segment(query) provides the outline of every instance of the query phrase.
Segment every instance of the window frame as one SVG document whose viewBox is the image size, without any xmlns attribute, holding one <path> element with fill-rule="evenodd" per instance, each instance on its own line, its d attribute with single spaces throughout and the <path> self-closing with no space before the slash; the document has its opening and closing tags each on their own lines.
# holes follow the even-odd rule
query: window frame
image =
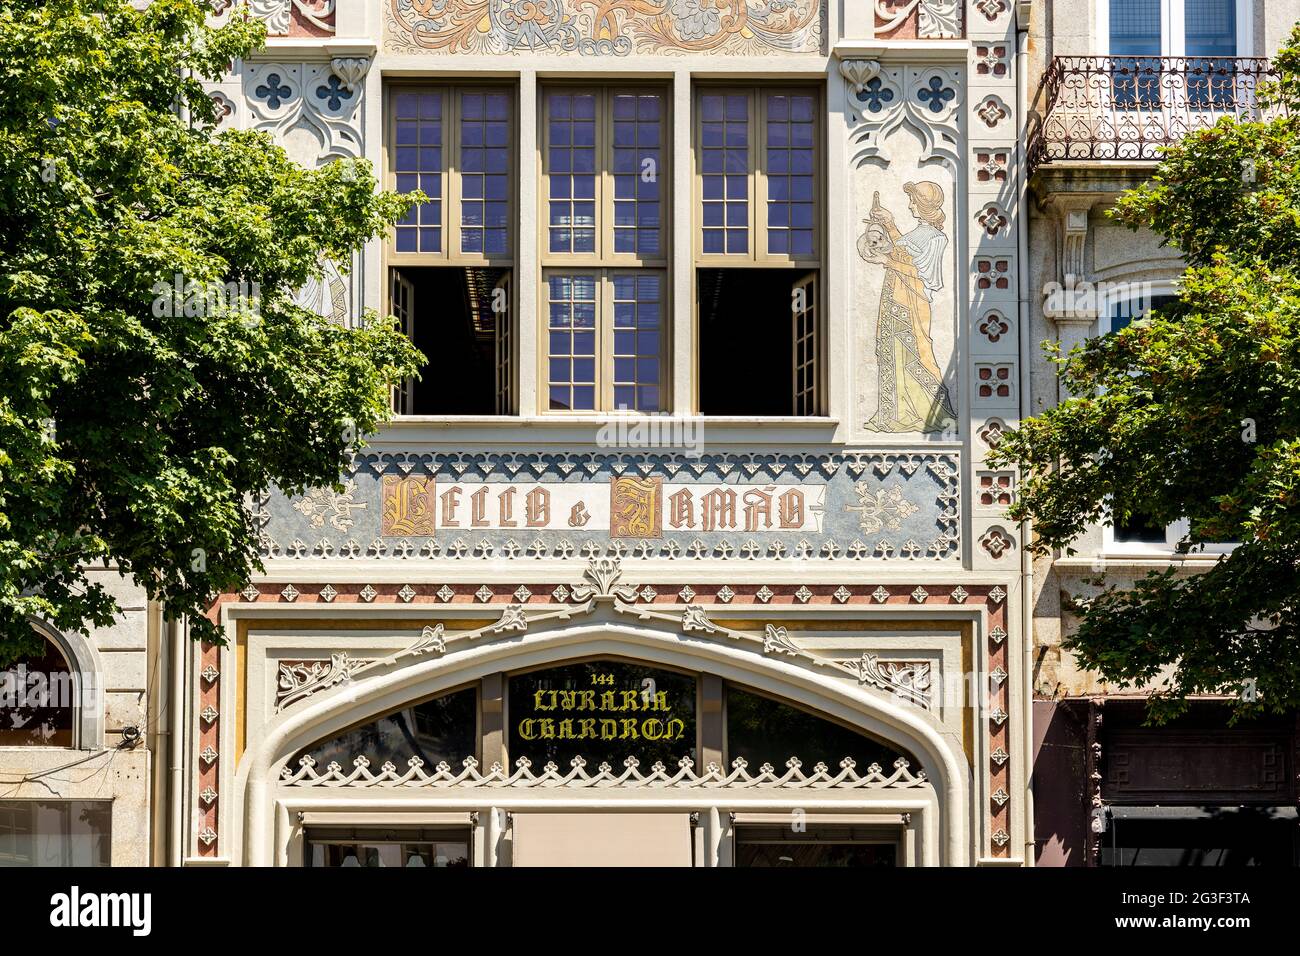
<svg viewBox="0 0 1300 956">
<path fill-rule="evenodd" d="M 781 268 L 821 270 L 827 244 L 826 177 L 824 169 L 827 152 L 826 92 L 824 82 L 779 82 L 736 85 L 706 82 L 693 83 L 692 94 L 691 152 L 692 162 L 692 268 Z M 809 256 L 772 254 L 767 251 L 766 212 L 768 202 L 767 133 L 767 94 L 790 95 L 814 94 L 813 199 L 815 210 L 813 229 L 813 254 Z M 748 230 L 749 240 L 747 253 L 705 253 L 703 249 L 704 209 L 702 156 L 704 115 L 700 101 L 705 94 L 746 95 L 749 101 L 748 128 Z M 759 213 L 760 196 L 764 214 Z"/>
<path fill-rule="evenodd" d="M 669 290 L 666 270 L 625 267 L 575 266 L 544 266 L 539 284 L 541 299 L 539 306 L 538 401 L 543 414 L 565 416 L 586 416 L 608 414 L 635 415 L 652 415 L 664 413 L 670 404 L 671 394 L 666 380 L 671 364 Z M 658 358 L 659 373 L 660 409 L 656 412 L 616 408 L 613 403 L 614 377 L 613 371 L 614 307 L 614 278 L 626 275 L 637 276 L 658 273 L 661 287 L 660 304 L 660 348 Z M 549 280 L 555 276 L 590 276 L 596 283 L 595 363 L 595 382 L 596 407 L 592 409 L 550 409 L 550 316 Z"/>
<path fill-rule="evenodd" d="M 578 265 L 585 266 L 611 266 L 669 270 L 672 260 L 672 90 L 667 84 L 586 82 L 578 80 L 561 80 L 538 83 L 537 157 L 539 211 L 537 223 L 538 257 L 541 267 Z M 550 247 L 550 174 L 548 170 L 551 143 L 547 107 L 547 95 L 555 91 L 598 94 L 595 152 L 598 167 L 595 175 L 596 249 L 593 253 L 551 252 Z M 663 107 L 660 118 L 660 166 L 658 172 L 660 188 L 660 256 L 614 252 L 614 174 L 612 167 L 614 97 L 621 95 L 643 95 L 658 94 Z"/>
<path fill-rule="evenodd" d="M 442 164 L 439 170 L 442 179 L 441 220 L 442 242 L 440 252 L 397 251 L 397 228 L 392 230 L 385 245 L 386 267 L 449 266 L 515 268 L 521 223 L 518 160 L 520 135 L 518 85 L 515 81 L 435 82 L 404 80 L 386 82 L 384 92 L 384 183 L 386 189 L 396 191 L 397 121 L 396 98 L 399 93 L 439 93 L 443 98 L 443 120 Z M 461 94 L 505 92 L 509 100 L 508 126 L 510 139 L 506 147 L 507 165 L 506 179 L 509 184 L 507 226 L 508 233 L 507 254 L 461 253 L 462 234 L 460 149 L 461 143 Z"/>
<path fill-rule="evenodd" d="M 1102 550 L 1106 555 L 1165 556 L 1191 554 L 1217 555 L 1230 553 L 1240 542 L 1204 543 L 1194 551 L 1182 551 L 1178 545 L 1191 532 L 1188 518 L 1180 518 L 1165 526 L 1165 538 L 1163 542 L 1147 541 L 1121 541 L 1116 538 L 1114 522 L 1108 519 L 1102 528 Z M 1098 301 L 1097 337 L 1108 335 L 1116 331 L 1114 324 L 1116 306 L 1135 300 L 1135 295 L 1101 296 Z M 1157 280 L 1146 283 L 1151 300 L 1177 295 L 1177 279 L 1171 280 Z"/>
<path fill-rule="evenodd" d="M 614 414 L 643 416 L 670 413 L 672 406 L 671 372 L 673 345 L 672 327 L 673 191 L 673 103 L 671 86 L 666 83 L 593 82 L 575 79 L 539 82 L 537 92 L 537 135 L 533 147 L 537 154 L 538 204 L 536 230 L 539 281 L 537 285 L 537 406 L 541 415 L 564 417 L 600 416 Z M 661 101 L 658 181 L 660 185 L 660 256 L 614 252 L 615 211 L 613 156 L 614 99 L 621 95 L 642 95 L 656 93 Z M 596 94 L 595 179 L 595 252 L 551 252 L 550 247 L 550 191 L 549 152 L 551 144 L 547 97 L 555 92 Z M 614 278 L 619 275 L 657 273 L 660 284 L 659 408 L 653 412 L 613 407 L 613 348 Z M 550 409 L 550 278 L 559 275 L 592 275 L 597 285 L 597 312 L 595 330 L 595 409 Z"/>
<path fill-rule="evenodd" d="M 1186 57 L 1186 23 L 1185 0 L 1160 0 L 1161 22 L 1160 26 L 1161 48 L 1159 53 L 1149 56 L 1172 57 Z M 1253 4 L 1247 0 L 1234 0 L 1236 21 L 1236 57 L 1254 57 L 1254 31 Z M 1113 0 L 1095 0 L 1094 16 L 1096 27 L 1094 42 L 1098 56 L 1110 56 L 1110 11 Z M 1201 55 L 1190 55 L 1196 59 Z"/>
</svg>

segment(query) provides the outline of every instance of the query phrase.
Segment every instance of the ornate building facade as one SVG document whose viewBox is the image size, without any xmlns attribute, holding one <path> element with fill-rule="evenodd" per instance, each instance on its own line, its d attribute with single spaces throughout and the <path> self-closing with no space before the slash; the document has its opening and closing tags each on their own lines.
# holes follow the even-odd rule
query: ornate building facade
<svg viewBox="0 0 1300 956">
<path fill-rule="evenodd" d="M 1006 513 L 1017 475 L 984 465 L 1003 429 L 1063 397 L 1036 343 L 1105 334 L 1171 292 L 1182 265 L 1151 236 L 1122 233 L 1103 217 L 1115 194 L 1150 174 L 1157 147 L 1219 114 L 1251 108 L 1253 86 L 1299 11 L 1292 0 L 861 0 L 248 0 L 271 34 L 267 47 L 212 88 L 225 127 L 264 130 L 306 166 L 367 159 L 385 187 L 426 197 L 387 237 L 307 284 L 297 301 L 340 324 L 393 313 L 429 360 L 423 375 L 394 390 L 394 420 L 360 447 L 338 485 L 254 501 L 266 572 L 210 608 L 227 641 L 199 646 L 121 579 L 123 618 L 86 642 L 49 632 L 51 671 L 67 674 L 76 703 L 21 717 L 40 734 L 0 739 L 0 858 L 7 862 L 151 863 L 192 866 L 865 865 L 1007 866 L 1223 860 L 1234 846 L 1294 846 L 1295 721 L 1226 730 L 1218 703 L 1200 702 L 1188 724 L 1156 732 L 1140 726 L 1141 693 L 1116 694 L 1060 651 L 1068 599 L 1099 571 L 1119 581 L 1174 562 L 1191 572 L 1214 556 L 1177 554 L 1178 529 L 1097 528 L 1074 557 L 1031 560 Z M 1238 830 L 1188 836 L 1188 828 L 1244 805 Z M 1104 282 L 1121 291 L 1105 301 L 1075 295 Z"/>
<path fill-rule="evenodd" d="M 1023 33 L 1011 2 L 572 3 L 269 0 L 251 5 L 273 34 L 266 50 L 213 90 L 231 126 L 269 130 L 302 163 L 368 158 L 388 187 L 429 197 L 389 238 L 303 292 L 301 301 L 345 323 L 372 309 L 397 315 L 430 360 L 424 376 L 397 390 L 394 421 L 360 450 L 338 487 L 257 502 L 267 573 L 212 607 L 228 644 L 195 647 L 187 663 L 183 860 L 195 864 L 658 862 L 709 866 L 840 860 L 903 865 L 1021 865 L 1031 847 L 1025 565 L 1018 530 L 1001 515 L 1015 481 L 981 465 L 990 444 L 1023 408 L 1019 112 Z"/>
</svg>

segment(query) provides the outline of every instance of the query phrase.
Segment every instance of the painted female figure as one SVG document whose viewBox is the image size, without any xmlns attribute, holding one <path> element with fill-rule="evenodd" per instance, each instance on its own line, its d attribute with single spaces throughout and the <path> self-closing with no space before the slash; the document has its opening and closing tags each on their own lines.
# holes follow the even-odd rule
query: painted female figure
<svg viewBox="0 0 1300 956">
<path fill-rule="evenodd" d="M 906 234 L 901 234 L 890 211 L 881 206 L 878 192 L 874 194 L 866 230 L 858 241 L 858 252 L 865 261 L 885 266 L 876 337 L 876 354 L 879 371 L 879 407 L 865 427 L 878 432 L 939 432 L 955 428 L 956 416 L 934 354 L 931 332 L 931 306 L 935 293 L 943 288 L 942 263 L 948 240 L 942 230 L 944 221 L 942 188 L 932 181 L 904 184 L 909 200 L 909 211 L 918 223 Z"/>
</svg>

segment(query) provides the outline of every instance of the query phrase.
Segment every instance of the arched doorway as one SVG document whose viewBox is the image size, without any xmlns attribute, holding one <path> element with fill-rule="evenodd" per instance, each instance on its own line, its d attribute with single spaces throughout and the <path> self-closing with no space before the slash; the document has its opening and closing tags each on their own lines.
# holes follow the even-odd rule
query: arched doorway
<svg viewBox="0 0 1300 956">
<path fill-rule="evenodd" d="M 518 863 L 512 852 L 520 820 L 530 814 L 677 813 L 688 817 L 691 861 L 706 866 L 736 862 L 736 822 L 768 823 L 774 815 L 802 811 L 804 830 L 834 814 L 862 814 L 896 831 L 894 862 L 962 865 L 966 860 L 968 770 L 963 755 L 921 715 L 814 668 L 754 654 L 742 649 L 621 623 L 594 623 L 559 627 L 506 643 L 476 645 L 453 655 L 390 668 L 355 684 L 325 692 L 273 720 L 239 769 L 236 785 L 245 807 L 242 841 L 247 864 L 300 864 L 310 826 L 375 821 L 393 813 L 409 824 L 447 821 L 472 830 L 473 860 L 478 866 Z M 694 676 L 695 745 L 686 765 L 658 758 L 648 764 L 604 751 L 595 759 L 556 750 L 555 756 L 519 754 L 521 726 L 510 726 L 510 685 L 533 673 L 530 693 L 543 692 L 542 706 L 558 706 L 575 673 L 602 674 L 600 661 Z M 347 765 L 336 752 L 326 766 L 302 766 L 301 756 L 350 732 L 461 688 L 494 686 L 489 699 L 477 701 L 478 740 L 493 739 L 481 725 L 494 724 L 501 749 L 437 763 L 399 761 L 394 750 Z M 755 766 L 730 754 L 732 732 L 708 740 L 703 723 L 725 727 L 725 715 L 754 708 L 750 698 L 761 699 L 906 758 L 903 767 L 790 755 Z M 567 717 L 568 721 L 599 720 L 630 720 L 634 717 Z M 721 690 L 709 696 L 701 685 L 707 680 Z M 616 693 L 644 691 L 640 684 Z M 547 719 L 531 713 L 519 721 Z M 560 740 L 557 723 L 550 744 Z M 580 722 L 567 733 L 582 734 Z"/>
</svg>

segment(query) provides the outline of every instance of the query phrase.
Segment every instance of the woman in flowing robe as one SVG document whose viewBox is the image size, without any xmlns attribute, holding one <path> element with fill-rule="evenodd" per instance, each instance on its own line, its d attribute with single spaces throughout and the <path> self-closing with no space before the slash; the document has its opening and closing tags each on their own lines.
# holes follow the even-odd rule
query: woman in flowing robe
<svg viewBox="0 0 1300 956">
<path fill-rule="evenodd" d="M 956 427 L 956 415 L 936 360 L 931 335 L 931 305 L 935 293 L 943 288 L 942 265 L 948 238 L 943 234 L 942 188 L 936 183 L 924 181 L 903 186 L 909 198 L 909 211 L 918 224 L 905 235 L 900 232 L 891 213 L 880 205 L 878 192 L 874 196 L 867 229 L 859 241 L 859 253 L 865 261 L 882 264 L 885 268 L 876 337 L 876 352 L 879 374 L 879 399 L 877 411 L 867 423 L 868 429 L 884 432 L 942 432 Z"/>
</svg>

